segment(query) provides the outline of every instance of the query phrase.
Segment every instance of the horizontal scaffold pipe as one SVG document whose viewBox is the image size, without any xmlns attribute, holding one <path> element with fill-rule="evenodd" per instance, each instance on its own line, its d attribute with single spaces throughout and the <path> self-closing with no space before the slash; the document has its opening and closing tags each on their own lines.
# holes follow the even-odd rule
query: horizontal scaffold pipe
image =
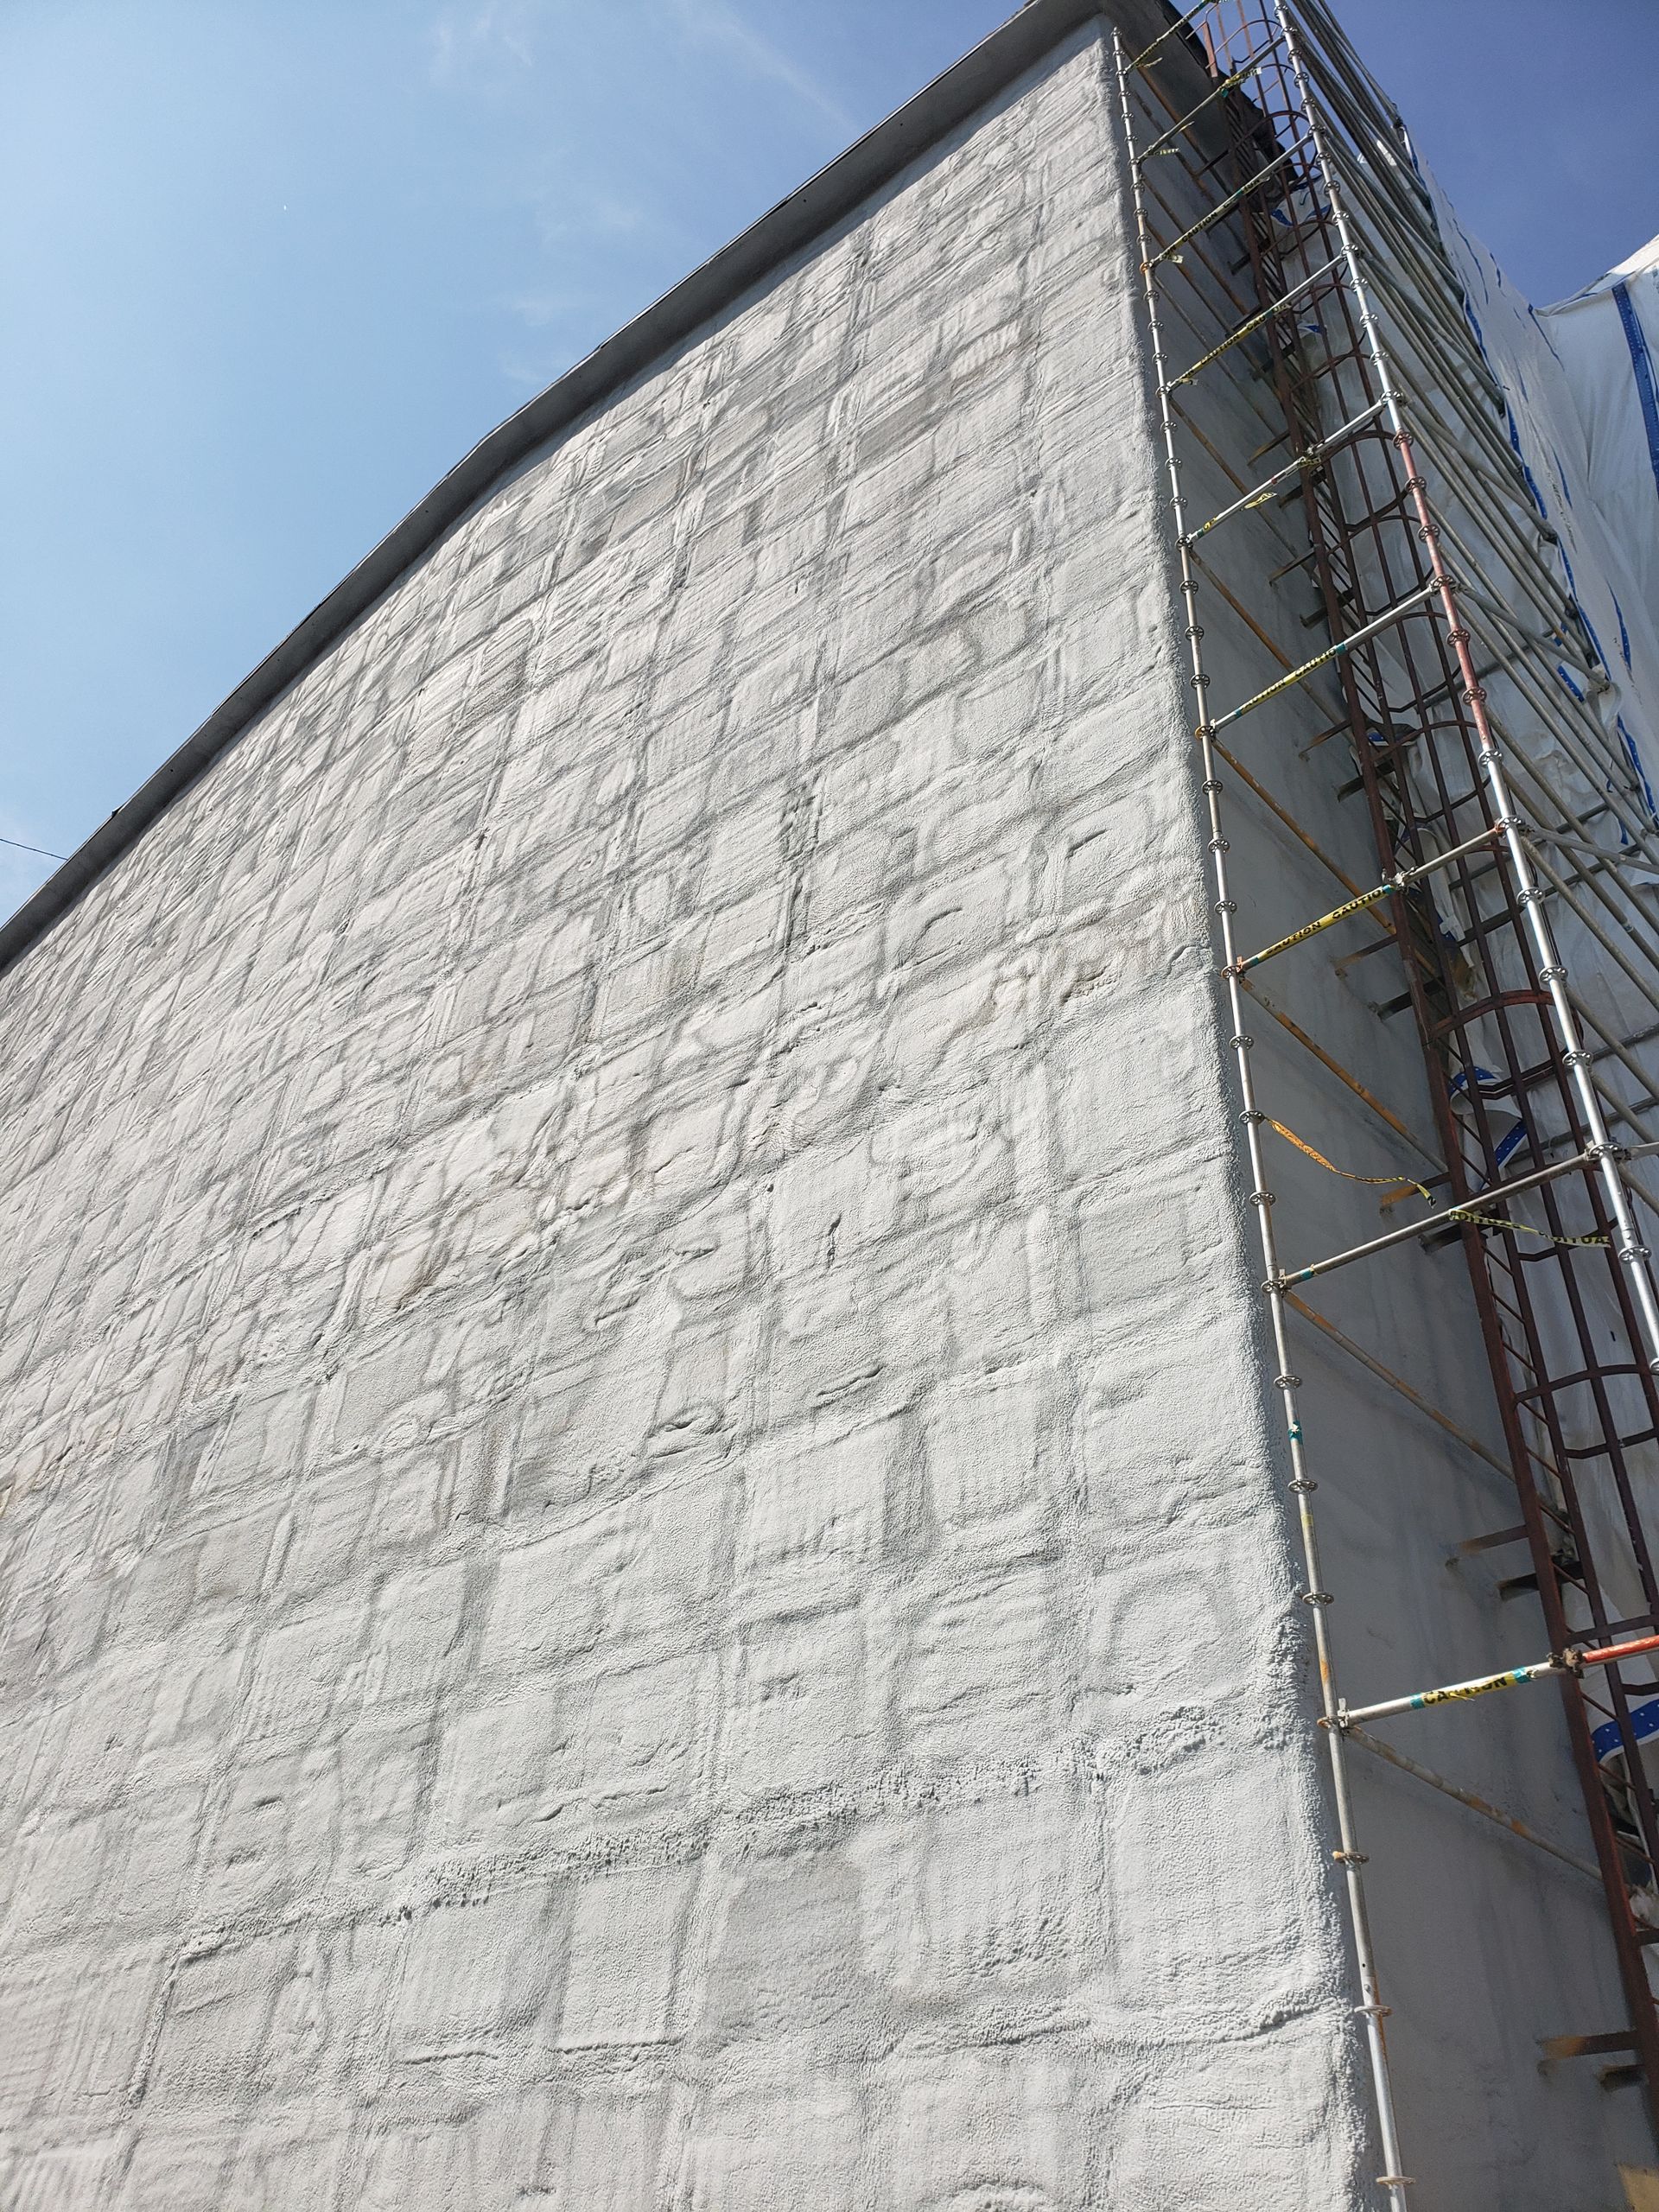
<svg viewBox="0 0 1659 2212">
<path fill-rule="evenodd" d="M 1332 57 L 1329 42 L 1317 37 L 1300 49 L 1308 69 L 1307 89 L 1319 94 L 1326 120 L 1337 124 L 1335 137 L 1326 133 L 1327 148 L 1363 164 L 1367 177 L 1423 249 L 1434 256 L 1439 283 L 1443 289 L 1456 289 L 1428 196 L 1402 160 L 1376 161 L 1376 151 L 1399 126 L 1397 116 L 1392 124 L 1382 122 L 1375 111 L 1369 119 L 1363 114 L 1364 101 L 1355 99 L 1352 86 L 1344 86 L 1331 64 Z"/>
<path fill-rule="evenodd" d="M 1344 1730 L 1364 1722 L 1447 1703 L 1467 1700 L 1484 1694 L 1566 1673 L 1577 1674 L 1585 1667 L 1608 1665 L 1659 1649 L 1659 1634 L 1600 1648 L 1573 1647 L 1556 1656 L 1471 1680 L 1419 1692 L 1357 1709 L 1340 1705 L 1335 1726 Z"/>
<path fill-rule="evenodd" d="M 1554 613 L 1535 607 L 1529 621 L 1511 601 L 1506 602 L 1484 579 L 1471 561 L 1465 560 L 1459 576 L 1465 594 L 1493 624 L 1502 626 L 1526 652 L 1544 655 L 1562 667 L 1570 666 L 1586 686 L 1599 681 L 1600 667 L 1582 636 L 1569 637 L 1568 628 L 1577 626 L 1577 611 L 1562 595 Z M 1447 540 L 1459 550 L 1452 525 L 1443 519 L 1442 525 Z"/>
<path fill-rule="evenodd" d="M 1568 995 L 1578 1018 L 1600 1039 L 1602 1050 L 1592 1056 L 1596 1058 L 1611 1058 L 1616 1059 L 1638 1086 L 1637 1096 L 1629 1100 L 1616 1099 L 1619 1110 L 1629 1116 L 1659 1106 L 1659 1094 L 1651 1074 L 1635 1059 L 1624 1040 L 1618 1038 L 1605 1014 L 1595 1012 L 1569 984 Z M 1649 1133 L 1644 1127 L 1640 1132 L 1644 1138 Z"/>
<path fill-rule="evenodd" d="M 1640 975 L 1626 957 L 1624 952 L 1574 895 L 1574 890 L 1554 865 L 1539 836 L 1528 836 L 1526 842 L 1535 864 L 1566 906 L 1626 976 L 1636 991 L 1653 1012 L 1659 1015 L 1659 982 Z M 1620 915 L 1620 935 L 1630 947 L 1647 952 L 1645 946 Z M 1655 957 L 1648 951 L 1650 963 Z"/>
<path fill-rule="evenodd" d="M 1259 189 L 1263 181 L 1287 162 L 1311 142 L 1306 136 L 1283 149 L 1281 152 L 1166 245 L 1160 249 L 1145 265 L 1150 269 L 1178 254 L 1180 249 L 1237 206 L 1252 192 Z"/>
<path fill-rule="evenodd" d="M 1410 391 L 1421 417 L 1436 416 L 1439 427 L 1430 424 L 1427 448 L 1455 498 L 1441 518 L 1450 536 L 1455 534 L 1449 517 L 1459 514 L 1484 531 L 1500 575 L 1491 578 L 1492 558 L 1484 563 L 1471 544 L 1459 556 L 1471 580 L 1484 582 L 1512 621 L 1517 601 L 1525 601 L 1533 609 L 1553 659 L 1563 657 L 1563 630 L 1573 631 L 1576 641 L 1565 649 L 1592 677 L 1600 664 L 1591 647 L 1580 606 L 1567 587 L 1563 570 L 1551 564 L 1551 550 L 1559 542 L 1535 506 L 1522 507 L 1518 494 L 1501 486 L 1464 435 L 1462 425 L 1433 407 L 1433 397 L 1410 372 L 1402 371 L 1402 384 Z M 1523 512 L 1528 519 L 1523 529 L 1514 518 Z M 1511 587 L 1506 594 L 1502 588 L 1506 575 Z"/>
<path fill-rule="evenodd" d="M 1520 646 L 1505 653 L 1502 637 L 1495 637 L 1478 613 L 1470 618 L 1471 632 L 1482 632 L 1500 656 L 1498 671 L 1513 685 L 1522 704 L 1537 715 L 1546 736 L 1554 736 L 1568 759 L 1624 830 L 1633 849 L 1651 860 L 1652 823 L 1643 823 L 1633 801 L 1611 783 L 1608 770 L 1619 767 L 1629 779 L 1629 762 L 1618 762 L 1607 749 L 1599 766 L 1584 741 L 1585 728 L 1593 728 L 1605 744 L 1605 734 L 1559 683 L 1548 688 L 1539 682 L 1536 662 Z M 1512 721 L 1491 715 L 1491 726 L 1512 749 L 1520 749 L 1522 742 Z"/>
<path fill-rule="evenodd" d="M 1338 255 L 1299 280 L 1277 298 L 1231 330 L 1223 341 L 1171 380 L 1166 389 L 1171 392 L 1189 384 L 1202 372 L 1248 336 L 1280 315 L 1298 296 L 1338 270 L 1343 258 Z"/>
<path fill-rule="evenodd" d="M 1204 433 L 1201 428 L 1177 406 L 1169 392 L 1162 396 L 1172 400 L 1173 410 L 1185 429 L 1200 443 L 1220 468 L 1243 491 L 1248 488 Z M 1271 429 L 1271 419 L 1256 403 L 1253 390 L 1240 379 L 1233 386 L 1233 397 L 1238 400 L 1249 417 L 1264 429 Z M 1207 344 L 1207 335 L 1172 296 L 1165 303 L 1177 315 L 1194 340 L 1201 345 Z M 1211 303 L 1200 297 L 1200 303 L 1207 308 Z M 1276 515 L 1270 514 L 1267 518 L 1277 522 Z"/>
<path fill-rule="evenodd" d="M 1518 779 L 1527 785 L 1536 830 L 1554 839 L 1560 832 L 1578 832 L 1591 857 L 1580 860 L 1579 880 L 1613 917 L 1621 931 L 1630 935 L 1649 958 L 1654 953 L 1637 935 L 1636 922 L 1649 929 L 1656 928 L 1656 918 L 1638 896 L 1639 887 L 1627 874 L 1625 851 L 1612 852 L 1594 843 L 1589 818 L 1572 806 L 1510 721 L 1493 715 L 1492 728 L 1508 749 L 1507 758 Z M 1640 865 L 1659 866 L 1659 857 L 1646 841 L 1630 838 L 1630 856 Z M 1623 829 L 1626 817 L 1613 803 L 1614 794 L 1605 791 L 1593 812 L 1608 817 Z M 1480 680 L 1495 674 L 1514 679 L 1521 672 L 1511 657 L 1489 664 Z M 1637 921 L 1611 901 L 1602 879 L 1615 885 L 1636 917 Z"/>
<path fill-rule="evenodd" d="M 1319 467 L 1334 450 L 1382 415 L 1386 403 L 1379 400 L 1350 419 L 1338 429 L 1294 459 L 1243 497 L 1214 514 L 1184 541 L 1191 546 L 1227 520 L 1266 502 L 1278 487 L 1289 478 Z"/>
<path fill-rule="evenodd" d="M 1205 97 L 1183 116 L 1179 118 L 1169 130 L 1135 157 L 1137 167 L 1170 149 L 1173 141 L 1179 136 L 1191 136 L 1190 127 L 1194 119 L 1217 100 L 1244 82 L 1255 73 L 1268 49 L 1264 48 L 1249 56 L 1243 66 L 1217 81 Z"/>
<path fill-rule="evenodd" d="M 1187 28 L 1212 4 L 1212 0 L 1198 0 L 1198 4 L 1189 9 L 1171 23 L 1147 46 L 1123 65 L 1127 72 L 1140 72 L 1169 39 Z"/>
<path fill-rule="evenodd" d="M 1609 1154 L 1617 1162 L 1659 1154 L 1659 1142 L 1629 1147 L 1593 1146 L 1528 1175 L 1492 1185 L 1475 1198 L 1426 1217 L 1411 1224 L 1299 1269 L 1281 1274 L 1264 1288 L 1282 1293 L 1294 1285 L 1317 1279 L 1353 1262 L 1407 1243 L 1441 1226 L 1479 1225 L 1490 1217 L 1491 1209 L 1573 1171 L 1595 1167 Z M 1499 1221 L 1498 1227 L 1519 1226 Z"/>
<path fill-rule="evenodd" d="M 1587 690 L 1607 681 L 1584 630 L 1584 612 L 1541 561 L 1503 551 L 1490 530 L 1501 509 L 1477 486 L 1457 486 L 1463 457 L 1452 447 L 1432 442 L 1429 450 L 1458 497 L 1442 518 L 1442 530 L 1460 559 L 1460 587 L 1477 596 L 1486 619 L 1497 625 L 1529 659 L 1540 654 L 1554 667 L 1575 660 Z M 1572 712 L 1591 741 L 1606 747 L 1607 762 L 1627 772 L 1630 765 L 1612 746 L 1586 697 L 1569 692 L 1560 697 L 1551 687 L 1551 695 L 1560 712 Z M 1491 566 L 1453 519 L 1459 512 L 1485 531 L 1509 578 L 1510 591 L 1491 574 Z M 1530 600 L 1541 628 L 1526 628 L 1515 608 L 1517 596 Z M 1560 628 L 1580 633 L 1569 645 Z"/>
<path fill-rule="evenodd" d="M 1318 0 L 1294 0 L 1294 15 L 1300 19 L 1309 44 L 1344 86 L 1369 133 L 1385 144 L 1391 136 L 1401 135 L 1404 154 L 1403 118 L 1386 89 L 1368 69 L 1347 38 L 1335 16 Z M 1427 195 L 1420 184 L 1414 187 L 1427 206 Z"/>
<path fill-rule="evenodd" d="M 1414 296 L 1408 302 L 1397 284 L 1391 289 L 1425 328 L 1439 324 L 1446 337 L 1446 363 L 1470 379 L 1484 395 L 1489 410 L 1496 416 L 1505 405 L 1503 388 L 1474 346 L 1458 291 L 1446 282 L 1444 272 L 1425 258 L 1422 244 L 1402 228 L 1397 212 L 1378 191 L 1375 176 L 1356 162 L 1339 140 L 1332 150 L 1339 179 L 1357 193 L 1361 217 L 1373 226 L 1376 253 L 1387 255 L 1390 276 L 1396 267 L 1415 280 Z"/>
<path fill-rule="evenodd" d="M 1387 261 L 1390 250 L 1387 237 L 1362 233 L 1359 246 L 1367 276 L 1376 284 L 1393 321 L 1391 354 L 1399 366 L 1401 340 L 1404 341 L 1432 388 L 1455 410 L 1471 438 L 1507 468 L 1516 497 L 1524 506 L 1528 501 L 1519 464 L 1499 435 L 1490 385 L 1478 381 L 1471 372 L 1476 365 L 1462 350 L 1449 320 L 1424 311 L 1422 290 L 1407 291 Z"/>
<path fill-rule="evenodd" d="M 1415 591 L 1407 594 L 1368 623 L 1299 666 L 1207 726 L 1211 735 L 1231 725 L 1280 694 L 1332 663 L 1388 627 L 1434 596 L 1439 586 L 1432 580 Z"/>
<path fill-rule="evenodd" d="M 1427 861 L 1400 871 L 1279 940 L 1236 963 L 1235 972 L 1242 974 L 1257 967 L 1280 953 L 1300 944 L 1344 919 L 1363 911 L 1381 900 L 1445 869 L 1459 858 L 1503 835 L 1509 825 L 1500 823 Z"/>
</svg>

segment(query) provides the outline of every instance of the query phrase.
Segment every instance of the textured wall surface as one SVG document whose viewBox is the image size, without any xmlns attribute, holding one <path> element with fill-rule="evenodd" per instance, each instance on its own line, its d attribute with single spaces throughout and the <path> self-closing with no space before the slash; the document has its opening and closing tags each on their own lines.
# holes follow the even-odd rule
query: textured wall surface
<svg viewBox="0 0 1659 2212">
<path fill-rule="evenodd" d="M 7 1829 L 0 2080 L 6 2204 L 144 2212 L 549 2205 L 579 2212 L 1204 2211 L 1350 2202 L 1363 2145 L 1313 1748 L 1301 1728 L 1299 1617 L 1254 1377 L 1255 1315 L 1214 1031 L 1198 840 L 1173 658 L 1112 101 L 1097 43 L 1080 38 L 776 280 L 504 486 L 168 813 L 0 986 L 9 1469 L 0 1761 Z"/>
</svg>

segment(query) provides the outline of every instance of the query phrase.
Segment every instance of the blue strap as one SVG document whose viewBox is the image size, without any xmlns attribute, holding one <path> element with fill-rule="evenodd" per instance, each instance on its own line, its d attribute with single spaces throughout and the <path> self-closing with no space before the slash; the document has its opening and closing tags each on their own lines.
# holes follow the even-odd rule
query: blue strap
<svg viewBox="0 0 1659 2212">
<path fill-rule="evenodd" d="M 1611 287 L 1630 355 L 1656 487 L 1659 487 L 1659 391 L 1656 388 L 1654 366 L 1645 335 L 1625 283 L 1620 281 Z"/>
</svg>

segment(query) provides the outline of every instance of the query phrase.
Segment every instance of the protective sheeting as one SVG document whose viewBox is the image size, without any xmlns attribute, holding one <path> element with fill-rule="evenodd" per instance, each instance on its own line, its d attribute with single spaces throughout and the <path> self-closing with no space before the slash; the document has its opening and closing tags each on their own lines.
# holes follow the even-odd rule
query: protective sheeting
<svg viewBox="0 0 1659 2212">
<path fill-rule="evenodd" d="M 1483 355 L 1505 395 L 1508 433 L 1554 548 L 1580 634 L 1564 627 L 1557 665 L 1559 682 L 1592 710 L 1606 740 L 1608 794 L 1628 801 L 1648 822 L 1659 823 L 1654 775 L 1659 767 L 1659 410 L 1653 364 L 1659 354 L 1659 238 L 1575 296 L 1554 307 L 1536 310 L 1504 276 L 1491 254 L 1468 233 L 1430 175 L 1423 172 Z M 1628 836 L 1604 817 L 1601 843 L 1627 847 Z"/>
<path fill-rule="evenodd" d="M 1565 830 L 1538 811 L 1535 827 L 1570 877 L 1599 850 L 1609 856 L 1635 903 L 1631 918 L 1640 927 L 1659 880 L 1652 834 L 1659 826 L 1659 429 L 1655 420 L 1650 334 L 1659 339 L 1659 240 L 1560 307 L 1535 310 L 1462 224 L 1428 172 L 1421 171 L 1482 355 L 1502 392 L 1507 435 L 1522 467 L 1546 547 L 1564 589 L 1555 620 L 1515 600 L 1509 608 L 1511 634 L 1545 635 L 1566 715 L 1543 715 L 1497 677 L 1495 688 L 1510 741 L 1569 805 L 1580 828 Z M 1586 928 L 1580 911 L 1552 899 L 1552 920 L 1576 991 L 1605 1039 L 1624 1039 L 1624 1052 L 1599 1055 L 1602 1081 L 1636 1106 L 1659 1091 L 1652 1003 Z"/>
<path fill-rule="evenodd" d="M 1491 386 L 1489 396 L 1526 482 L 1546 567 L 1560 581 L 1559 596 L 1548 592 L 1531 562 L 1517 562 L 1503 500 L 1481 497 L 1479 454 L 1428 444 L 1431 467 L 1449 471 L 1462 492 L 1442 507 L 1446 548 L 1471 615 L 1482 677 L 1548 894 L 1548 912 L 1615 1141 L 1629 1145 L 1649 1138 L 1659 1077 L 1655 976 L 1659 974 L 1659 484 L 1649 332 L 1659 337 L 1659 243 L 1559 308 L 1535 310 L 1464 226 L 1431 176 L 1421 170 Z M 1563 1373 L 1575 1365 L 1576 1323 L 1554 1300 L 1539 1300 L 1535 1317 L 1550 1363 Z M 1639 1389 L 1617 1379 L 1609 1389 L 1618 1427 L 1634 1437 L 1648 1425 Z M 1592 1408 L 1565 1396 L 1558 1408 L 1570 1449 L 1595 1442 Z M 1635 1615 L 1647 1602 L 1632 1571 L 1605 1580 L 1607 1601 Z M 1618 1555 L 1611 1502 L 1598 1500 L 1590 1516 L 1599 1553 Z M 1637 1214 L 1644 1242 L 1659 1242 L 1659 1206 L 1649 1198 Z M 1523 1204 L 1514 1213 L 1541 1234 L 1545 1216 Z M 1453 1085 L 1483 1090 L 1485 1071 L 1478 1068 Z M 1647 1162 L 1632 1185 L 1654 1190 Z"/>
<path fill-rule="evenodd" d="M 1659 606 L 1659 238 L 1611 271 L 1567 300 L 1539 312 L 1539 327 L 1565 367 L 1582 428 L 1589 484 L 1600 512 L 1623 553 L 1649 619 Z"/>
</svg>

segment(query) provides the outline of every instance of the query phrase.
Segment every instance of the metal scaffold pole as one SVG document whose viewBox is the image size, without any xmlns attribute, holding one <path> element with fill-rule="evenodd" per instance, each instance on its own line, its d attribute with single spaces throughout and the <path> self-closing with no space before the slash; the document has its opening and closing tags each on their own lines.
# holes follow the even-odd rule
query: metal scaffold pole
<svg viewBox="0 0 1659 2212">
<path fill-rule="evenodd" d="M 1311 1616 L 1331 1769 L 1339 1838 L 1336 1858 L 1342 1867 L 1358 1977 L 1360 1999 L 1384 2172 L 1377 2177 L 1393 2206 L 1404 2208 L 1408 2178 L 1403 2174 L 1383 2022 L 1388 2011 L 1382 2000 L 1364 1889 L 1365 1855 L 1359 1847 L 1339 1716 L 1341 1703 L 1325 1610 L 1332 1594 L 1324 1589 L 1313 1498 L 1317 1484 L 1310 1478 L 1288 1344 L 1285 1303 L 1260 1132 L 1264 1117 L 1257 1106 L 1249 1057 L 1252 1046 L 1234 935 L 1221 799 L 1197 595 L 1152 257 L 1143 201 L 1126 60 L 1120 35 L 1114 32 L 1119 87 L 1129 164 L 1173 525 L 1177 544 L 1205 791 L 1207 802 L 1213 882 L 1243 1127 L 1268 1288 L 1268 1302 L 1296 1512 L 1307 1588 L 1301 1593 Z"/>
<path fill-rule="evenodd" d="M 1557 950 L 1510 792 L 1503 754 L 1486 713 L 1487 695 L 1479 680 L 1454 586 L 1440 552 L 1439 527 L 1433 516 L 1362 271 L 1334 168 L 1328 161 L 1298 48 L 1282 0 L 1271 0 L 1290 69 L 1308 118 L 1308 131 L 1341 247 L 1341 256 L 1390 430 L 1400 450 L 1419 531 L 1433 575 L 1434 590 L 1480 744 L 1478 756 L 1491 792 L 1497 827 L 1503 832 L 1541 979 L 1548 988 L 1562 1044 L 1564 1065 L 1571 1069 L 1584 1119 L 1592 1136 L 1586 1155 L 1599 1163 L 1608 1205 L 1619 1228 L 1618 1258 L 1624 1264 L 1640 1310 L 1649 1364 L 1659 1372 L 1659 1302 L 1618 1166 L 1618 1149 L 1611 1143 L 1567 988 L 1567 971 Z"/>
<path fill-rule="evenodd" d="M 1636 1718 L 1628 1662 L 1659 1651 L 1659 1564 L 1646 1527 L 1659 1440 L 1659 1294 L 1637 1210 L 1659 1206 L 1636 1164 L 1659 1151 L 1659 1079 L 1640 1056 L 1659 1030 L 1638 1012 L 1634 1036 L 1567 970 L 1554 915 L 1659 1017 L 1659 920 L 1650 885 L 1659 828 L 1633 768 L 1565 674 L 1600 652 L 1529 504 L 1529 479 L 1492 418 L 1503 391 L 1471 334 L 1462 294 L 1399 123 L 1319 0 L 1205 0 L 1132 56 L 1116 38 L 1117 79 L 1208 825 L 1220 975 L 1303 1562 L 1383 2171 L 1378 2181 L 1397 2212 L 1407 2190 L 1344 1738 L 1584 1872 L 1586 1860 L 1355 1726 L 1548 1678 L 1557 1682 L 1630 2025 L 1544 2039 L 1550 2055 L 1629 2050 L 1659 2100 L 1659 2020 L 1646 1964 L 1659 1877 L 1659 1809 L 1638 1750 L 1659 1704 Z M 1338 1694 L 1290 1334 L 1292 1313 L 1352 1357 L 1518 1494 L 1522 1523 L 1471 1542 L 1525 1544 L 1548 1636 L 1543 1659 L 1350 1711 Z M 1296 1294 L 1296 1287 L 1430 1243 L 1460 1248 L 1503 1440 L 1502 1458 Z M 1404 988 L 1374 1014 L 1411 1011 L 1433 1130 L 1369 1072 L 1344 1066 L 1317 1032 L 1256 987 L 1256 970 L 1357 922 L 1371 935 L 1333 968 L 1397 960 Z M 1427 1166 L 1390 1179 L 1338 1163 L 1262 1108 L 1247 1017 L 1254 1007 Z M 1346 741 L 1378 866 L 1370 878 L 1332 859 L 1261 766 L 1228 749 L 1309 699 L 1323 727 L 1294 755 L 1306 765 L 1331 738 Z M 1242 955 L 1222 803 L 1229 778 L 1349 894 L 1292 929 L 1252 931 Z M 1325 1256 L 1287 1267 L 1264 1157 L 1264 1129 L 1349 1184 L 1389 1185 L 1383 1213 L 1417 1193 L 1431 1210 Z M 1316 589 L 1328 643 L 1291 653 L 1274 637 L 1273 589 L 1300 574 Z M 1230 626 L 1227 668 L 1262 666 L 1236 699 L 1212 699 L 1201 613 Z M 1237 531 L 1266 530 L 1287 557 L 1254 582 L 1216 566 Z M 1189 518 L 1183 454 L 1229 481 L 1205 520 Z M 1228 404 L 1204 416 L 1216 378 Z"/>
</svg>

